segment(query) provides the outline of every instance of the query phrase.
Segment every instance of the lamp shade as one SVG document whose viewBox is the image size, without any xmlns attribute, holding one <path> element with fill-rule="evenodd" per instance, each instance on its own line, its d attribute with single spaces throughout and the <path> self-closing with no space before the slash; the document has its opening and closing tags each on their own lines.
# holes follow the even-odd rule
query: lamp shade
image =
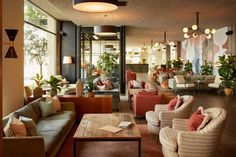
<svg viewBox="0 0 236 157">
<path fill-rule="evenodd" d="M 118 0 L 73 0 L 73 5 L 74 9 L 75 9 L 86 12 L 107 12 L 116 10 L 119 7 L 117 6 Z"/>
<path fill-rule="evenodd" d="M 72 57 L 70 56 L 64 56 L 63 59 L 63 64 L 72 64 Z"/>
<path fill-rule="evenodd" d="M 116 36 L 117 34 L 116 27 L 115 26 L 107 25 L 104 25 L 100 26 L 94 26 L 94 34 L 98 35 L 99 36 Z"/>
</svg>

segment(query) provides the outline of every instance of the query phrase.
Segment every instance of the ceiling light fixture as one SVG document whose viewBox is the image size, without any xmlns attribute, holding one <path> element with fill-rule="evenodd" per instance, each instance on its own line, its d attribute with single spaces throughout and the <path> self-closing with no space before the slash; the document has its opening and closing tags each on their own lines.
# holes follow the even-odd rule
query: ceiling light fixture
<svg viewBox="0 0 236 157">
<path fill-rule="evenodd" d="M 116 36 L 117 34 L 116 27 L 115 26 L 107 25 L 103 25 L 101 26 L 94 26 L 94 34 L 100 36 Z"/>
<path fill-rule="evenodd" d="M 166 40 L 167 36 L 166 38 L 167 34 L 166 36 L 166 31 L 164 31 L 164 41 L 162 43 L 156 42 L 154 45 L 154 49 L 155 49 L 160 46 L 164 46 L 169 45 L 169 46 L 173 46 L 176 44 L 172 41 L 168 41 Z"/>
<path fill-rule="evenodd" d="M 106 12 L 113 11 L 117 9 L 118 9 L 118 0 L 73 0 L 73 8 L 81 11 L 88 12 Z"/>
<path fill-rule="evenodd" d="M 205 28 L 200 28 L 199 23 L 199 12 L 197 12 L 196 15 L 196 24 L 192 25 L 192 27 L 190 28 L 186 28 L 188 27 L 183 28 L 184 36 L 186 38 L 188 38 L 192 36 L 192 37 L 196 37 L 201 34 L 205 34 L 206 35 L 208 39 L 212 37 L 212 35 L 217 31 L 214 29 Z"/>
</svg>

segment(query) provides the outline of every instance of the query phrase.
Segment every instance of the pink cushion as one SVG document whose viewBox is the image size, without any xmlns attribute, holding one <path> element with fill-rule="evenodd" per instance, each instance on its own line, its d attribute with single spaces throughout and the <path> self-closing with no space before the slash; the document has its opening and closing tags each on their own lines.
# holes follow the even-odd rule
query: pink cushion
<svg viewBox="0 0 236 157">
<path fill-rule="evenodd" d="M 174 110 L 178 100 L 178 97 L 173 97 L 175 98 L 171 99 L 167 105 L 168 105 L 168 109 L 169 111 Z"/>
<path fill-rule="evenodd" d="M 195 113 L 194 112 L 188 121 L 188 130 L 191 131 L 196 131 L 199 126 L 200 126 L 203 121 L 205 117 L 205 114 L 204 116 L 199 108 Z"/>
</svg>

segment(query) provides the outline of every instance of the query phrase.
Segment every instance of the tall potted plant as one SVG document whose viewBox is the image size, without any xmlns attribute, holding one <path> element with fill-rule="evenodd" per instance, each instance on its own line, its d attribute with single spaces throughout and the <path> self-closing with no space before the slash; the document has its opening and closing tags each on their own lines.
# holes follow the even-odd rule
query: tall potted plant
<svg viewBox="0 0 236 157">
<path fill-rule="evenodd" d="M 110 74 L 112 71 L 113 70 L 116 68 L 117 68 L 118 64 L 117 60 L 119 56 L 119 54 L 115 53 L 110 53 L 104 52 L 99 58 L 98 62 L 97 64 L 99 69 L 100 69 L 106 74 Z"/>
<path fill-rule="evenodd" d="M 231 54 L 227 56 L 226 55 L 220 56 L 219 57 L 219 61 L 220 65 L 218 70 L 219 74 L 221 77 L 222 82 L 221 84 L 224 88 L 225 95 L 232 95 L 233 93 L 233 89 L 235 88 L 236 70 L 236 56 Z"/>
<path fill-rule="evenodd" d="M 189 62 L 189 59 L 186 64 L 184 66 L 184 71 L 185 71 L 187 75 L 192 75 L 193 73 L 192 67 L 192 63 Z"/>
<path fill-rule="evenodd" d="M 51 97 L 55 96 L 56 95 L 58 94 L 56 93 L 61 91 L 61 83 L 60 85 L 61 80 L 52 75 L 51 75 L 49 80 L 46 81 L 46 83 L 50 85 L 51 89 L 50 93 Z"/>
</svg>

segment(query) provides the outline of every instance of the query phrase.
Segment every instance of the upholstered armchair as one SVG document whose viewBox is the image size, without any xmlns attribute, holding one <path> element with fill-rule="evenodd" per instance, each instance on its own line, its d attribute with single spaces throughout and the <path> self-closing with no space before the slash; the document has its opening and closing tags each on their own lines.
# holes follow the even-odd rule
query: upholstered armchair
<svg viewBox="0 0 236 157">
<path fill-rule="evenodd" d="M 175 90 L 181 89 L 185 89 L 185 90 L 189 89 L 193 89 L 195 86 L 195 84 L 191 82 L 187 82 L 184 77 L 184 75 L 175 75 L 174 78 L 176 82 L 176 86 Z"/>
<path fill-rule="evenodd" d="M 217 75 L 216 74 L 215 79 L 213 83 L 209 83 L 208 86 L 209 88 L 220 89 L 220 85 L 222 81 L 223 80 L 221 80 L 219 75 Z"/>
<path fill-rule="evenodd" d="M 137 81 L 135 80 L 130 80 L 128 83 L 128 101 L 131 101 L 132 96 L 136 94 L 141 90 L 144 89 L 148 89 L 148 84 L 144 81 L 140 81 L 140 86 L 136 86 L 132 83 Z"/>
<path fill-rule="evenodd" d="M 224 109 L 218 108 L 211 108 L 204 110 L 204 112 L 209 113 L 211 117 L 211 119 L 209 123 L 202 129 L 198 131 L 188 131 L 188 119 L 174 119 L 173 122 L 173 128 L 168 127 L 170 126 L 165 127 L 160 130 L 159 138 L 162 145 L 162 149 L 164 157 L 211 157 L 216 156 L 216 153 L 218 145 L 219 144 L 224 127 L 226 119 L 226 112 Z"/>
<path fill-rule="evenodd" d="M 160 104 L 162 102 L 163 96 L 164 95 L 159 94 L 155 93 L 157 94 L 140 94 L 143 92 L 140 92 L 138 93 L 133 96 L 132 103 L 132 107 L 134 114 L 135 117 L 140 116 L 145 116 L 145 114 L 147 111 L 154 110 L 154 108 L 156 104 Z M 148 93 L 152 93 L 150 92 L 145 92 Z"/>
<path fill-rule="evenodd" d="M 166 104 L 159 104 L 155 105 L 155 110 L 146 112 L 146 118 L 148 126 L 148 130 L 153 133 L 155 134 L 159 134 L 160 129 L 166 126 L 172 126 L 172 120 L 175 118 L 188 118 L 192 110 L 193 102 L 194 104 L 194 97 L 189 95 L 185 95 L 180 97 L 183 98 L 183 102 L 181 106 L 174 110 L 169 111 L 168 109 L 168 105 Z"/>
<path fill-rule="evenodd" d="M 131 71 L 127 71 L 126 74 L 126 81 L 129 82 L 131 80 L 136 80 L 136 73 Z"/>
</svg>

